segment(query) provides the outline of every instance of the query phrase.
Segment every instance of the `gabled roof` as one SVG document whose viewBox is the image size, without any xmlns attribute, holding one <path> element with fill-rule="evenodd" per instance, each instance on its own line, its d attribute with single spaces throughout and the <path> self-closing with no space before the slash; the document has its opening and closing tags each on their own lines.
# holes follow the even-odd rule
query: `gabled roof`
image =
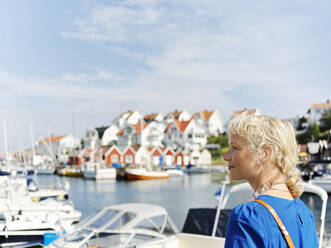
<svg viewBox="0 0 331 248">
<path fill-rule="evenodd" d="M 200 112 L 203 118 L 207 121 L 209 120 L 212 115 L 215 111 L 210 111 L 204 110 L 206 111 L 202 111 Z"/>
<path fill-rule="evenodd" d="M 258 111 L 255 109 L 249 109 L 245 108 L 241 110 L 234 111 L 233 114 L 234 115 L 246 114 L 247 115 L 254 114 Z"/>
<path fill-rule="evenodd" d="M 122 129 L 115 135 L 123 135 L 124 131 L 124 129 Z"/>
<path fill-rule="evenodd" d="M 132 125 L 135 129 L 135 133 L 137 134 L 141 133 L 142 125 L 140 121 L 138 124 L 134 124 Z M 149 122 L 147 123 L 143 123 L 143 129 L 144 129 L 151 123 Z"/>
<path fill-rule="evenodd" d="M 327 103 L 312 104 L 309 110 L 308 109 L 308 113 L 309 113 L 311 109 L 327 108 L 331 108 L 331 103 L 328 99 L 326 102 Z"/>
<path fill-rule="evenodd" d="M 172 115 L 174 118 L 174 119 L 178 119 L 180 115 L 183 111 L 174 110 L 176 111 L 172 112 L 171 112 L 165 115 L 164 119 L 168 119 L 166 118 Z"/>
<path fill-rule="evenodd" d="M 184 132 L 187 127 L 191 121 L 192 119 L 188 121 L 179 121 L 175 119 L 174 121 L 179 131 Z"/>
<path fill-rule="evenodd" d="M 137 152 L 141 146 L 140 144 L 136 144 L 138 145 L 133 145 L 131 146 L 134 151 Z"/>
<path fill-rule="evenodd" d="M 43 142 L 55 142 L 60 140 L 66 136 L 55 136 L 51 135 L 51 137 L 47 137 L 38 141 L 38 145 L 39 144 Z"/>
<path fill-rule="evenodd" d="M 99 139 L 102 139 L 104 133 L 107 128 L 109 128 L 109 126 L 102 126 L 104 127 L 95 128 L 98 134 Z"/>
<path fill-rule="evenodd" d="M 128 111 L 127 114 L 128 112 L 128 116 L 126 117 L 126 121 L 127 120 L 131 117 L 134 112 L 135 111 Z"/>
<path fill-rule="evenodd" d="M 158 113 L 154 113 L 150 114 L 146 114 L 144 117 L 144 120 L 147 122 L 154 121 L 158 115 Z"/>
<path fill-rule="evenodd" d="M 166 133 L 170 127 L 172 123 L 168 123 L 164 131 L 164 133 Z"/>
</svg>

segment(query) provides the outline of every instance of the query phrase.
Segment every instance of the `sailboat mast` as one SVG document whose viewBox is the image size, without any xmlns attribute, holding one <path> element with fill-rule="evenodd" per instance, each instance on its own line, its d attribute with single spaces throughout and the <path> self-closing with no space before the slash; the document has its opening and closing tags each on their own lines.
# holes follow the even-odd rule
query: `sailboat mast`
<svg viewBox="0 0 331 248">
<path fill-rule="evenodd" d="M 32 120 L 30 123 L 30 135 L 31 147 L 32 155 L 32 159 L 31 160 L 33 165 L 33 161 L 35 157 L 35 153 L 34 142 L 33 135 Z"/>
<path fill-rule="evenodd" d="M 7 120 L 3 120 L 3 124 L 4 140 L 5 155 L 5 159 L 8 159 L 8 149 L 7 136 L 6 121 Z"/>
</svg>

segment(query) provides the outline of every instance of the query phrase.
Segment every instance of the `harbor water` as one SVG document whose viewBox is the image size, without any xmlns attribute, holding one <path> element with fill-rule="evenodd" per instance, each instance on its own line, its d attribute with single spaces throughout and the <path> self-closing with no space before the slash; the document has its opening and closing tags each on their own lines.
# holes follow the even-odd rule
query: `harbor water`
<svg viewBox="0 0 331 248">
<path fill-rule="evenodd" d="M 39 175 L 34 177 L 39 187 L 50 187 L 58 183 L 70 185 L 69 197 L 73 202 L 76 208 L 82 212 L 84 218 L 97 210 L 106 206 L 124 203 L 136 202 L 156 204 L 165 207 L 180 231 L 185 221 L 186 215 L 190 208 L 211 208 L 216 207 L 218 203 L 213 194 L 221 187 L 221 183 L 224 178 L 224 174 L 220 173 L 211 173 L 209 174 L 186 175 L 183 177 L 179 177 L 162 180 L 129 181 L 107 180 L 101 180 L 97 181 L 71 177 L 62 177 L 55 175 Z M 322 202 L 319 197 L 305 193 L 301 198 L 312 211 L 315 218 L 316 225 L 319 225 L 320 212 Z M 331 235 L 331 196 L 330 194 L 327 206 L 326 223 L 325 229 L 328 236 Z"/>
</svg>

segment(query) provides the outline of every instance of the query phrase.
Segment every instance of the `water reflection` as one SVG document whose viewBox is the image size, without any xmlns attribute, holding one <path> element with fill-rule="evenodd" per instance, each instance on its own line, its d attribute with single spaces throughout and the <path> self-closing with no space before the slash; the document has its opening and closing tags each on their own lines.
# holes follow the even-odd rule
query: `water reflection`
<svg viewBox="0 0 331 248">
<path fill-rule="evenodd" d="M 214 197 L 214 193 L 218 190 L 225 177 L 224 173 L 210 173 L 212 174 L 190 175 L 185 175 L 184 177 L 170 178 L 166 180 L 129 181 L 104 180 L 100 181 L 86 180 L 82 178 L 75 178 L 43 175 L 37 176 L 38 184 L 43 186 L 54 185 L 57 183 L 70 183 L 70 196 L 78 210 L 82 211 L 84 218 L 96 209 L 111 205 L 132 202 L 141 202 L 161 205 L 167 209 L 171 217 L 172 217 L 180 230 L 183 225 L 189 208 L 216 207 L 217 203 Z M 314 214 L 316 225 L 320 224 L 320 211 L 322 202 L 319 197 L 309 194 L 304 194 L 301 198 Z M 331 233 L 331 205 L 329 200 L 327 208 L 326 221 L 326 232 Z M 227 187 L 226 191 L 231 188 Z"/>
</svg>

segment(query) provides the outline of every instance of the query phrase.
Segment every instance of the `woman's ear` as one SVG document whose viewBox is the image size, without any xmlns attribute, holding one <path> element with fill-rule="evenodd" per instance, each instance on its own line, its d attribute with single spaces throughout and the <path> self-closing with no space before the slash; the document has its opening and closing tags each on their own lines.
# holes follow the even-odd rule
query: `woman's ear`
<svg viewBox="0 0 331 248">
<path fill-rule="evenodd" d="M 264 147 L 263 145 L 262 152 L 262 157 L 261 162 L 264 163 L 270 160 L 272 156 L 273 152 L 273 150 L 271 146 L 269 145 L 265 145 Z"/>
</svg>

